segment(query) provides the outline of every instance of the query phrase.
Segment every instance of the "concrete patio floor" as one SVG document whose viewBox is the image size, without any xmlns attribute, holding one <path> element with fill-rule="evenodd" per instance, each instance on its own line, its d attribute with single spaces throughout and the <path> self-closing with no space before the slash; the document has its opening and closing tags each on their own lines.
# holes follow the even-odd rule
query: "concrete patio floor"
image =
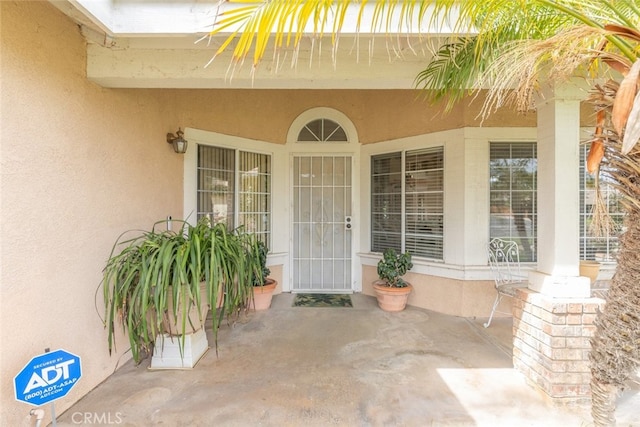
<svg viewBox="0 0 640 427">
<path fill-rule="evenodd" d="M 326 308 L 292 307 L 293 294 L 282 294 L 275 296 L 271 309 L 243 316 L 234 326 L 222 326 L 219 335 L 219 357 L 211 348 L 192 370 L 148 370 L 149 360 L 136 367 L 130 361 L 58 418 L 58 426 L 89 425 L 110 425 L 141 426 L 156 425 L 179 426 L 558 426 L 592 426 L 588 407 L 554 406 L 527 384 L 523 376 L 511 368 L 511 318 L 496 318 L 488 330 L 482 327 L 483 319 L 468 319 L 449 316 L 411 307 L 400 313 L 386 313 L 377 308 L 375 298 L 359 294 L 353 295 L 354 308 Z M 640 387 L 633 384 L 618 400 L 618 426 L 640 426 Z"/>
</svg>

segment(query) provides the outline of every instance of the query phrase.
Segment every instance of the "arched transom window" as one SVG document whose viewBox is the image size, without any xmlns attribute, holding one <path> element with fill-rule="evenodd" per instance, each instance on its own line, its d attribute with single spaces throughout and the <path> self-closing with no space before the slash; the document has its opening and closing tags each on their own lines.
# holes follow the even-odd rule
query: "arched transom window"
<svg viewBox="0 0 640 427">
<path fill-rule="evenodd" d="M 298 135 L 297 142 L 348 142 L 346 133 L 342 127 L 337 123 L 328 119 L 317 119 L 306 124 L 301 130 Z"/>
</svg>

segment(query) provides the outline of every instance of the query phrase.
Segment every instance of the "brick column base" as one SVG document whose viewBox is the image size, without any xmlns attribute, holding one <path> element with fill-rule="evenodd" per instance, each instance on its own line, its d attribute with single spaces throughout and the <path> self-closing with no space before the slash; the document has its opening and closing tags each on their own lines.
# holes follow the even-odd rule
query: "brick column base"
<svg viewBox="0 0 640 427">
<path fill-rule="evenodd" d="M 540 389 L 553 403 L 568 404 L 586 404 L 590 402 L 590 381 L 591 377 L 589 364 L 590 340 L 595 330 L 593 323 L 598 309 L 603 309 L 605 301 L 599 298 L 555 298 L 541 294 L 529 289 L 519 289 L 513 301 L 513 324 L 514 334 L 513 361 L 515 369 L 523 373 L 529 382 L 536 388 Z"/>
</svg>

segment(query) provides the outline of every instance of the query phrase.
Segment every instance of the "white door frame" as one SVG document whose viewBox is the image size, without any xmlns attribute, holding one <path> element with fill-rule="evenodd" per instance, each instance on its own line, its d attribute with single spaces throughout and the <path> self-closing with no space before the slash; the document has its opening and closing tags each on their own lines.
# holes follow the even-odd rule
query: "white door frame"
<svg viewBox="0 0 640 427">
<path fill-rule="evenodd" d="M 361 227 L 359 223 L 360 213 L 359 201 L 360 195 L 360 146 L 355 126 L 347 116 L 335 109 L 324 107 L 310 109 L 300 114 L 292 123 L 288 131 L 287 137 L 286 150 L 289 154 L 289 176 L 291 176 L 294 157 L 299 156 L 317 155 L 338 156 L 350 156 L 352 160 L 351 192 L 351 215 L 352 219 L 351 238 L 351 291 L 358 292 L 362 290 L 361 279 L 361 265 L 358 257 Z M 307 123 L 318 119 L 329 119 L 339 124 L 345 132 L 347 137 L 347 142 L 298 142 L 297 138 L 300 131 Z M 289 177 L 289 225 L 289 251 L 288 270 L 289 274 L 287 287 L 283 287 L 283 291 L 293 291 L 293 281 L 293 181 Z"/>
<path fill-rule="evenodd" d="M 349 153 L 336 154 L 318 153 L 305 153 L 291 156 L 291 210 L 292 214 L 290 258 L 292 291 L 298 292 L 353 293 L 353 223 L 352 217 L 353 204 L 353 156 Z M 297 180 L 295 176 L 295 162 L 299 159 L 315 159 L 318 164 L 322 165 L 323 170 L 317 179 L 322 180 L 322 190 L 320 195 L 313 190 L 318 186 L 311 185 L 314 178 L 310 176 L 306 178 L 306 185 L 302 174 Z M 342 182 L 336 184 L 332 178 L 330 183 L 325 181 L 324 167 L 330 166 L 335 177 L 333 168 L 339 165 L 336 159 L 348 159 L 348 177 L 344 176 Z M 316 248 L 315 254 L 309 253 L 305 257 L 310 265 L 305 269 L 296 269 L 295 260 L 300 254 L 301 248 L 305 246 L 304 241 L 308 246 L 308 250 L 312 252 Z M 339 259 L 345 257 L 349 259 L 348 271 L 341 275 L 342 280 L 335 276 L 336 270 L 342 264 Z M 312 275 L 307 278 L 308 286 L 298 286 L 301 277 L 296 277 L 296 273 L 301 271 Z M 317 260 L 324 266 L 327 260 L 332 265 L 331 272 L 317 266 Z M 323 276 L 328 273 L 330 277 L 319 286 L 316 282 L 319 274 Z M 348 192 L 344 192 L 341 204 L 334 196 L 348 188 Z M 331 199 L 325 199 L 327 189 L 331 194 Z M 303 195 L 307 195 L 306 203 L 301 200 Z M 339 218 L 334 214 L 342 210 Z M 293 185 L 300 179 L 300 186 Z M 308 214 L 300 213 L 300 207 Z M 322 235 L 315 234 L 322 229 Z M 325 202 L 330 206 L 326 211 Z M 296 199 L 296 191 L 300 197 Z M 299 233 L 295 233 L 297 226 Z M 322 211 L 317 209 L 322 206 Z M 324 286 L 331 283 L 329 287 Z M 348 238 L 348 242 L 343 239 Z"/>
</svg>

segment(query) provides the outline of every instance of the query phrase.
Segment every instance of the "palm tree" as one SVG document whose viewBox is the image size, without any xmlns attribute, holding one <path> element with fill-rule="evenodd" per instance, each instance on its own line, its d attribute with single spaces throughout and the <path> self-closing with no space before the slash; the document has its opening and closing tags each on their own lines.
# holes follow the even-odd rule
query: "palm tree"
<svg viewBox="0 0 640 427">
<path fill-rule="evenodd" d="M 484 106 L 483 114 L 490 114 L 498 107 L 509 105 L 521 110 L 531 109 L 539 85 L 545 80 L 557 82 L 570 77 L 581 76 L 588 79 L 592 86 L 591 100 L 596 112 L 596 125 L 587 162 L 588 171 L 598 176 L 606 175 L 623 195 L 626 212 L 625 232 L 621 235 L 617 269 L 610 285 L 605 310 L 598 315 L 590 356 L 592 376 L 592 415 L 596 425 L 615 425 L 615 405 L 617 394 L 640 361 L 640 249 L 636 247 L 640 241 L 640 149 L 636 148 L 640 133 L 640 96 L 638 92 L 640 69 L 640 7 L 636 0 L 486 0 L 482 1 L 420 0 L 362 2 L 306 0 L 259 1 L 248 6 L 226 10 L 219 15 L 211 36 L 238 26 L 216 53 L 225 52 L 236 39 L 232 62 L 239 65 L 252 53 L 252 67 L 257 68 L 271 41 L 276 56 L 289 46 L 295 53 L 303 39 L 304 29 L 311 25 L 316 38 L 330 33 L 332 46 L 336 47 L 349 8 L 358 8 L 357 30 L 361 30 L 365 17 L 369 19 L 371 32 L 394 34 L 411 31 L 413 21 L 440 25 L 447 16 L 454 20 L 457 34 L 440 47 L 416 79 L 416 86 L 422 89 L 429 100 L 448 99 L 448 107 L 485 87 L 490 87 Z"/>
</svg>

